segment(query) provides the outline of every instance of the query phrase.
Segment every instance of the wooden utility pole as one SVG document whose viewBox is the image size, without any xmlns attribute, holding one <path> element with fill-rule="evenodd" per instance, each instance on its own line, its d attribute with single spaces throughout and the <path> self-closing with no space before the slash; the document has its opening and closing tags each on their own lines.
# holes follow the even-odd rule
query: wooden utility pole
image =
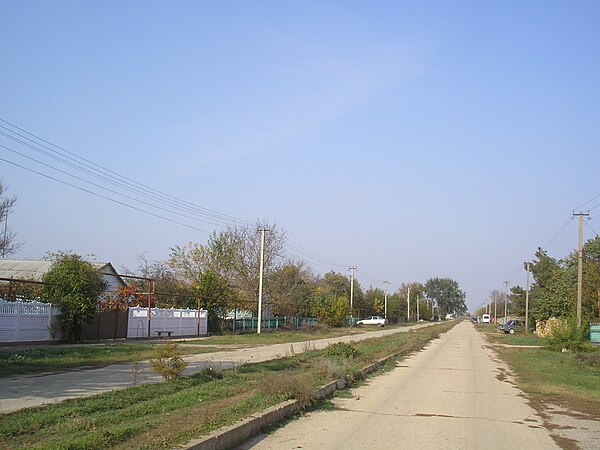
<svg viewBox="0 0 600 450">
<path fill-rule="evenodd" d="M 582 321 L 582 298 L 583 276 L 583 220 L 584 216 L 589 216 L 589 212 L 584 214 L 581 210 L 578 214 L 573 213 L 573 217 L 579 216 L 579 235 L 578 258 L 578 274 L 577 297 L 577 311 L 578 327 L 581 327 Z"/>
</svg>

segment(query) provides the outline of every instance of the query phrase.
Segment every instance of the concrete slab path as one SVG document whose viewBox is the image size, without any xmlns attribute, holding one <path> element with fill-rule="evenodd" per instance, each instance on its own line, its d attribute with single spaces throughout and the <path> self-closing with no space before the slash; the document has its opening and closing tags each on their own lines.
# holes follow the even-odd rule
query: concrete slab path
<svg viewBox="0 0 600 450">
<path fill-rule="evenodd" d="M 470 323 L 462 322 L 438 340 L 434 340 L 422 351 L 399 363 L 396 369 L 373 379 L 365 385 L 351 390 L 352 398 L 334 398 L 332 410 L 316 411 L 291 422 L 269 435 L 260 435 L 240 448 L 262 450 L 269 449 L 407 449 L 548 449 L 559 448 L 544 425 L 543 420 L 528 404 L 524 395 L 511 381 L 509 372 L 505 364 L 497 359 L 481 335 Z"/>
</svg>

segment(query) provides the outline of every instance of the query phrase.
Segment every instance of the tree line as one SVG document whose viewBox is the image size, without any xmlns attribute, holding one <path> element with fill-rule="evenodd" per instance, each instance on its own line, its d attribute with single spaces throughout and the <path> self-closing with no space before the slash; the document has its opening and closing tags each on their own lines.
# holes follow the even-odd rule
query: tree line
<svg viewBox="0 0 600 450">
<path fill-rule="evenodd" d="M 546 250 L 538 247 L 534 260 L 530 263 L 531 281 L 529 296 L 529 316 L 532 324 L 552 318 L 568 318 L 576 315 L 577 293 L 578 252 L 574 250 L 563 258 L 556 258 L 549 256 Z M 583 279 L 582 302 L 582 319 L 587 322 L 600 319 L 600 236 L 587 240 L 583 247 Z M 507 297 L 508 314 L 524 318 L 526 307 L 526 290 L 523 286 L 518 285 L 511 287 Z M 490 303 L 493 309 L 493 298 L 497 299 L 498 316 L 504 316 L 504 293 L 497 291 L 492 291 L 489 297 Z"/>
</svg>

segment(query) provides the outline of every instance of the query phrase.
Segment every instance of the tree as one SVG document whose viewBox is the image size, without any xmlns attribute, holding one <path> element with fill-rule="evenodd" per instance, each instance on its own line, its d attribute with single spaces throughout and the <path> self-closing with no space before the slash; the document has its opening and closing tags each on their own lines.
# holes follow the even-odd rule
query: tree
<svg viewBox="0 0 600 450">
<path fill-rule="evenodd" d="M 265 290 L 266 295 L 273 308 L 273 313 L 277 316 L 284 316 L 291 317 L 297 315 L 306 315 L 308 312 L 308 303 L 311 293 L 311 284 L 313 280 L 313 276 L 303 263 L 292 263 L 290 262 L 279 269 L 275 272 L 270 283 Z"/>
<path fill-rule="evenodd" d="M 438 278 L 437 277 L 428 280 L 425 284 L 425 295 L 428 299 L 433 301 L 439 307 L 440 313 L 440 317 L 444 317 L 447 313 L 455 313 L 460 314 L 466 312 L 467 308 L 465 304 L 465 294 L 460 290 L 458 282 L 449 278 Z"/>
<path fill-rule="evenodd" d="M 323 322 L 328 325 L 337 327 L 342 326 L 344 318 L 350 315 L 350 308 L 348 299 L 343 296 L 338 296 L 333 298 L 328 302 L 323 310 Z"/>
<path fill-rule="evenodd" d="M 80 339 L 83 325 L 92 322 L 98 315 L 98 300 L 103 291 L 108 287 L 102 275 L 90 262 L 86 261 L 79 255 L 65 253 L 58 256 L 47 273 L 43 276 L 45 295 L 52 303 L 60 308 L 59 324 L 66 337 L 73 342 Z"/>
<path fill-rule="evenodd" d="M 8 255 L 15 253 L 21 246 L 21 243 L 16 242 L 15 239 L 16 235 L 8 229 L 7 224 L 8 218 L 12 211 L 12 209 L 16 202 L 16 197 L 6 197 L 4 195 L 8 187 L 0 179 L 0 224 L 2 227 L 2 234 L 0 237 L 0 254 L 3 258 Z"/>
</svg>

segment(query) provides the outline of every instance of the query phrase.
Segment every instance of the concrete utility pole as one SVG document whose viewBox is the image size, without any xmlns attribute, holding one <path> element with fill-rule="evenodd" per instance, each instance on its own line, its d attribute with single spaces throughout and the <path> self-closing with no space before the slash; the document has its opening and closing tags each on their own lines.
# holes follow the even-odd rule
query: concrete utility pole
<svg viewBox="0 0 600 450">
<path fill-rule="evenodd" d="M 410 320 L 410 286 L 408 286 L 407 297 L 407 322 L 411 321 Z"/>
<path fill-rule="evenodd" d="M 529 288 L 530 290 L 529 284 L 530 264 L 529 260 L 525 262 L 526 268 L 526 296 L 525 315 L 525 333 L 528 333 L 529 329 L 529 318 L 528 316 L 529 312 Z"/>
<path fill-rule="evenodd" d="M 507 323 L 508 309 L 507 310 L 508 292 L 508 286 L 509 282 L 508 281 L 504 281 L 505 288 L 504 293 L 504 316 L 505 324 Z"/>
<path fill-rule="evenodd" d="M 416 305 L 416 321 L 418 322 L 420 318 L 419 309 L 419 304 L 420 300 L 419 296 L 417 296 Z"/>
<path fill-rule="evenodd" d="M 589 212 L 584 214 L 581 210 L 578 214 L 573 213 L 573 219 L 575 216 L 579 216 L 579 235 L 578 258 L 578 274 L 577 297 L 577 311 L 578 327 L 581 327 L 582 321 L 582 298 L 583 276 L 583 220 L 584 216 L 589 217 Z"/>
<path fill-rule="evenodd" d="M 351 278 L 350 303 L 351 313 L 350 317 L 351 321 L 350 326 L 353 326 L 353 284 L 356 267 L 349 267 L 349 269 L 351 273 Z"/>
<path fill-rule="evenodd" d="M 385 281 L 383 282 L 384 286 L 384 318 L 387 319 L 387 297 L 388 291 L 389 281 Z"/>
<path fill-rule="evenodd" d="M 497 323 L 497 294 L 495 289 L 493 294 L 494 300 L 494 323 Z"/>
<path fill-rule="evenodd" d="M 264 228 L 257 230 L 261 232 L 260 262 L 259 271 L 259 283 L 258 306 L 258 317 L 257 334 L 261 334 L 262 309 L 263 280 L 264 258 L 265 233 L 269 230 Z"/>
</svg>

